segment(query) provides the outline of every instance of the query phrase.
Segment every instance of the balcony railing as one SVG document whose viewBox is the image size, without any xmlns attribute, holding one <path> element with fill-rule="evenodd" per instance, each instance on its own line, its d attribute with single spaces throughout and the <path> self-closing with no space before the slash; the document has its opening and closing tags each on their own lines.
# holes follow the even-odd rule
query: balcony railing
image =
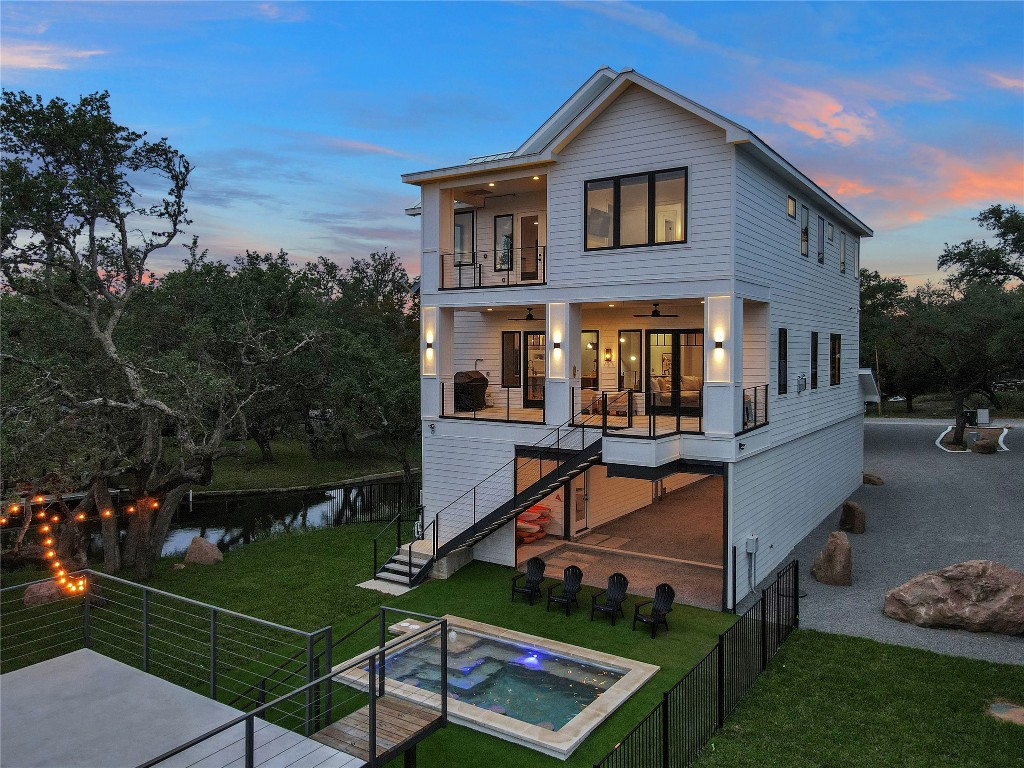
<svg viewBox="0 0 1024 768">
<path fill-rule="evenodd" d="M 453 252 L 441 254 L 440 273 L 440 289 L 498 288 L 512 286 L 537 285 L 546 283 L 546 246 L 532 246 L 532 247 L 502 249 L 489 251 Z"/>
<path fill-rule="evenodd" d="M 768 408 L 767 404 L 768 384 L 743 388 L 743 432 L 761 427 L 768 423 Z"/>
<path fill-rule="evenodd" d="M 474 402 L 474 398 L 463 391 L 457 391 L 457 385 L 451 382 L 441 382 L 441 400 L 440 417 L 449 418 L 520 423 L 545 423 L 545 411 L 543 400 L 538 406 L 526 407 L 522 404 L 524 390 L 520 388 L 510 388 L 494 386 L 487 387 L 483 402 Z"/>
<path fill-rule="evenodd" d="M 604 434 L 651 438 L 659 438 L 679 434 L 703 434 L 703 405 L 702 390 L 683 390 L 659 392 L 645 392 L 632 390 L 603 392 L 595 390 L 583 389 L 573 392 L 574 412 L 578 414 L 577 424 L 586 427 L 600 427 Z"/>
</svg>

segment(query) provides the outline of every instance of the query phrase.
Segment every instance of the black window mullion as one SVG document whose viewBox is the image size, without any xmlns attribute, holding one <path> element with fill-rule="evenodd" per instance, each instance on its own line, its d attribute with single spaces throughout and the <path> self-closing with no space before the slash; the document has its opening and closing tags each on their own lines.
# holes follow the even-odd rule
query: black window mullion
<svg viewBox="0 0 1024 768">
<path fill-rule="evenodd" d="M 654 246 L 656 238 L 655 231 L 655 201 L 656 197 L 655 190 L 655 182 L 656 174 L 653 172 L 648 174 L 648 218 L 647 229 L 648 235 L 647 246 Z"/>
<path fill-rule="evenodd" d="M 613 248 L 618 248 L 620 241 L 621 197 L 620 182 L 620 178 L 614 178 L 614 191 L 613 195 L 614 205 L 613 228 Z"/>
</svg>

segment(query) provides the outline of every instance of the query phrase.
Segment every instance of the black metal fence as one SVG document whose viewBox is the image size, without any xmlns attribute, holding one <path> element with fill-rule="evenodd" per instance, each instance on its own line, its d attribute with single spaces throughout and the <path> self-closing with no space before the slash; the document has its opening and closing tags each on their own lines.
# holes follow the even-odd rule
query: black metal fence
<svg viewBox="0 0 1024 768">
<path fill-rule="evenodd" d="M 732 627 L 720 636 L 717 645 L 676 684 L 663 694 L 662 701 L 600 761 L 594 768 L 684 768 L 692 764 L 705 746 L 740 702 L 798 624 L 799 602 L 798 561 L 792 561 L 781 571 L 773 584 L 762 591 L 760 599 L 740 617 Z"/>
<path fill-rule="evenodd" d="M 339 524 L 351 522 L 390 522 L 399 514 L 407 517 L 415 513 L 419 505 L 421 482 L 418 478 L 410 482 L 403 480 L 376 481 L 347 484 L 327 492 L 331 498 L 329 502 L 331 518 Z"/>
</svg>

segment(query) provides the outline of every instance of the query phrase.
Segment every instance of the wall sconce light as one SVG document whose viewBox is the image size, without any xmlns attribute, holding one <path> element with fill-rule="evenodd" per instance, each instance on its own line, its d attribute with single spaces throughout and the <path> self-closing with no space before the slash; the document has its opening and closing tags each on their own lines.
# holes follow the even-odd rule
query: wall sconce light
<svg viewBox="0 0 1024 768">
<path fill-rule="evenodd" d="M 715 349 L 723 349 L 724 347 L 724 342 L 722 341 L 716 341 L 715 344 Z"/>
<path fill-rule="evenodd" d="M 426 349 L 431 350 L 433 349 L 433 343 L 431 342 L 427 342 L 426 345 Z"/>
<path fill-rule="evenodd" d="M 604 358 L 606 362 L 612 362 L 612 350 L 610 347 L 605 349 Z"/>
<path fill-rule="evenodd" d="M 556 350 L 560 350 L 561 348 L 561 343 L 557 341 L 553 342 L 553 349 Z"/>
</svg>

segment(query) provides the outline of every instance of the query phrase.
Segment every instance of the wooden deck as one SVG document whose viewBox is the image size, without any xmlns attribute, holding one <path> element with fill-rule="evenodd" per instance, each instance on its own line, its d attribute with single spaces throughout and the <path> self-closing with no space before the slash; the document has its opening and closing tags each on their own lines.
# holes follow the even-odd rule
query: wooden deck
<svg viewBox="0 0 1024 768">
<path fill-rule="evenodd" d="M 386 695 L 376 700 L 376 759 L 382 763 L 411 747 L 443 725 L 441 712 Z M 312 739 L 357 757 L 371 764 L 369 744 L 369 705 L 352 713 L 312 735 Z"/>
</svg>

